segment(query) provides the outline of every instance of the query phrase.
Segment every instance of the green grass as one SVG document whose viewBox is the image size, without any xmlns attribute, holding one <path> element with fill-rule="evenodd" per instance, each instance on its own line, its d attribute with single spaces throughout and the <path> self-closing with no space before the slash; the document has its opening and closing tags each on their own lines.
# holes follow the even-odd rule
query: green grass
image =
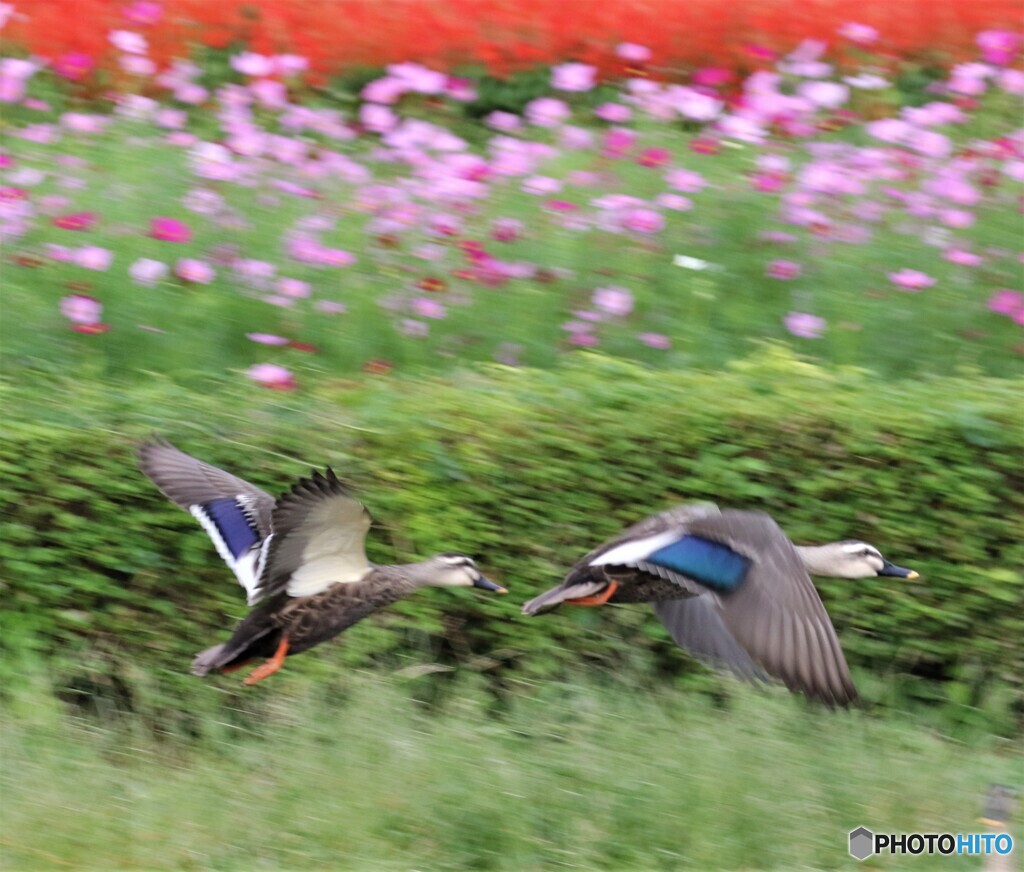
<svg viewBox="0 0 1024 872">
<path fill-rule="evenodd" d="M 835 713 L 810 708 L 788 695 L 736 688 L 723 706 L 698 693 L 641 694 L 623 685 L 592 680 L 521 688 L 501 705 L 469 681 L 456 680 L 442 703 L 429 706 L 418 700 L 432 679 L 352 672 L 319 684 L 287 672 L 244 697 L 261 714 L 245 728 L 215 723 L 211 736 L 198 743 L 148 734 L 129 714 L 106 719 L 69 718 L 46 693 L 15 700 L 1 719 L 5 761 L 2 784 L 2 862 L 5 869 L 279 870 L 778 869 L 847 867 L 846 833 L 860 824 L 897 830 L 977 831 L 980 798 L 991 782 L 1021 783 L 1024 771 L 1021 749 L 978 734 L 955 741 L 932 732 L 910 717 L 880 720 L 862 711 Z M 950 859 L 916 858 L 916 869 L 949 868 Z"/>
</svg>

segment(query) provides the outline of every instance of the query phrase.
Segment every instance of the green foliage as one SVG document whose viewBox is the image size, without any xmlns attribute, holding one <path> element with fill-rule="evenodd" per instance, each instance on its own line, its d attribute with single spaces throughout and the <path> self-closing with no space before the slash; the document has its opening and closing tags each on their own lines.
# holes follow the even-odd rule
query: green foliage
<svg viewBox="0 0 1024 872">
<path fill-rule="evenodd" d="M 877 823 L 898 831 L 974 831 L 982 795 L 992 781 L 1019 783 L 1024 776 L 1020 750 L 986 736 L 955 743 L 899 719 L 877 719 L 860 712 L 838 715 L 808 708 L 785 693 L 738 692 L 728 706 L 673 692 L 649 693 L 622 684 L 547 683 L 494 718 L 479 680 L 462 680 L 446 706 L 428 713 L 414 700 L 422 680 L 347 673 L 316 682 L 288 671 L 281 675 L 263 724 L 247 731 L 218 724 L 220 732 L 202 742 L 154 741 L 133 721 L 100 724 L 64 719 L 44 697 L 27 701 L 18 719 L 0 718 L 5 763 L 0 778 L 0 862 L 6 869 L 185 869 L 510 870 L 835 869 L 849 867 L 845 833 L 857 825 Z M 949 859 L 920 857 L 913 869 L 950 869 Z"/>
<path fill-rule="evenodd" d="M 226 703 L 248 718 L 235 677 L 199 682 L 186 674 L 191 655 L 221 638 L 246 609 L 239 591 L 195 521 L 165 500 L 133 466 L 132 445 L 153 430 L 165 434 L 182 448 L 279 493 L 312 466 L 330 464 L 359 489 L 380 526 L 370 533 L 371 560 L 400 562 L 455 548 L 472 554 L 512 592 L 505 598 L 464 591 L 428 590 L 362 623 L 336 642 L 289 662 L 288 669 L 325 677 L 342 668 L 383 662 L 392 667 L 459 664 L 485 673 L 499 698 L 530 681 L 605 669 L 632 675 L 640 686 L 696 671 L 645 608 L 569 609 L 534 620 L 519 616 L 518 603 L 553 584 L 581 553 L 635 519 L 679 501 L 713 499 L 721 505 L 768 510 L 798 543 L 858 537 L 878 545 L 890 559 L 920 571 L 922 579 L 818 582 L 856 675 L 872 700 L 899 706 L 908 696 L 936 704 L 955 722 L 970 720 L 977 705 L 996 699 L 1002 714 L 995 727 L 1009 732 L 1024 673 L 1024 481 L 1019 462 L 1024 439 L 1019 417 L 1020 383 L 978 378 L 891 383 L 854 371 L 828 372 L 771 348 L 721 374 L 659 372 L 589 354 L 551 372 L 493 367 L 436 378 L 324 383 L 303 399 L 219 381 L 197 394 L 156 378 L 131 390 L 58 382 L 10 388 L 2 399 L 12 415 L 0 451 L 3 669 L 8 684 L 32 664 L 49 663 L 70 699 L 102 697 L 129 708 L 144 697 L 157 723 L 180 728 L 183 708 L 193 716 Z"/>
</svg>

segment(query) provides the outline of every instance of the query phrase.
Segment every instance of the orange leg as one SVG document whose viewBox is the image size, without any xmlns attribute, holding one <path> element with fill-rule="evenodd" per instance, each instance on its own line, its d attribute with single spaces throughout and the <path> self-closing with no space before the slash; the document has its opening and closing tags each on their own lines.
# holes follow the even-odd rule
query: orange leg
<svg viewBox="0 0 1024 872">
<path fill-rule="evenodd" d="M 603 591 L 597 594 L 579 598 L 564 600 L 568 604 L 583 606 L 599 606 L 605 604 L 614 594 L 619 586 L 617 581 L 611 580 Z"/>
<path fill-rule="evenodd" d="M 244 685 L 252 685 L 257 683 L 277 672 L 283 665 L 288 651 L 289 645 L 287 635 L 283 635 L 274 656 L 251 672 L 244 681 Z"/>
</svg>

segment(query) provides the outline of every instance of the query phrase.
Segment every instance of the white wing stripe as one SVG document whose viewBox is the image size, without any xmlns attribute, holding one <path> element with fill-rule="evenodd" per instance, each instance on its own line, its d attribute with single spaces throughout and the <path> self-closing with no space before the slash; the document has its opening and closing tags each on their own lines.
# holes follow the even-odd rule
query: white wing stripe
<svg viewBox="0 0 1024 872">
<path fill-rule="evenodd" d="M 643 560 L 651 554 L 679 538 L 681 534 L 678 530 L 669 530 L 664 532 L 638 540 L 633 540 L 622 544 L 600 555 L 590 562 L 590 566 L 616 565 L 625 566 L 631 566 Z"/>
</svg>

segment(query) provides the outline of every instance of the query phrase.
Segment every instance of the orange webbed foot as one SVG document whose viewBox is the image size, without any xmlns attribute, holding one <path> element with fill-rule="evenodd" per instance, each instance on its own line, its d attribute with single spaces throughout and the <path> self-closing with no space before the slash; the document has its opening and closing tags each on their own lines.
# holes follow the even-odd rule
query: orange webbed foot
<svg viewBox="0 0 1024 872">
<path fill-rule="evenodd" d="M 255 669 L 244 679 L 243 684 L 249 686 L 253 685 L 263 680 L 276 672 L 283 666 L 289 647 L 287 636 L 282 636 L 280 643 L 274 655 L 264 663 Z"/>
<path fill-rule="evenodd" d="M 572 599 L 564 600 L 568 604 L 582 606 L 597 606 L 604 605 L 614 594 L 617 590 L 619 586 L 617 581 L 611 580 L 608 584 L 602 591 L 594 595 Z"/>
</svg>

